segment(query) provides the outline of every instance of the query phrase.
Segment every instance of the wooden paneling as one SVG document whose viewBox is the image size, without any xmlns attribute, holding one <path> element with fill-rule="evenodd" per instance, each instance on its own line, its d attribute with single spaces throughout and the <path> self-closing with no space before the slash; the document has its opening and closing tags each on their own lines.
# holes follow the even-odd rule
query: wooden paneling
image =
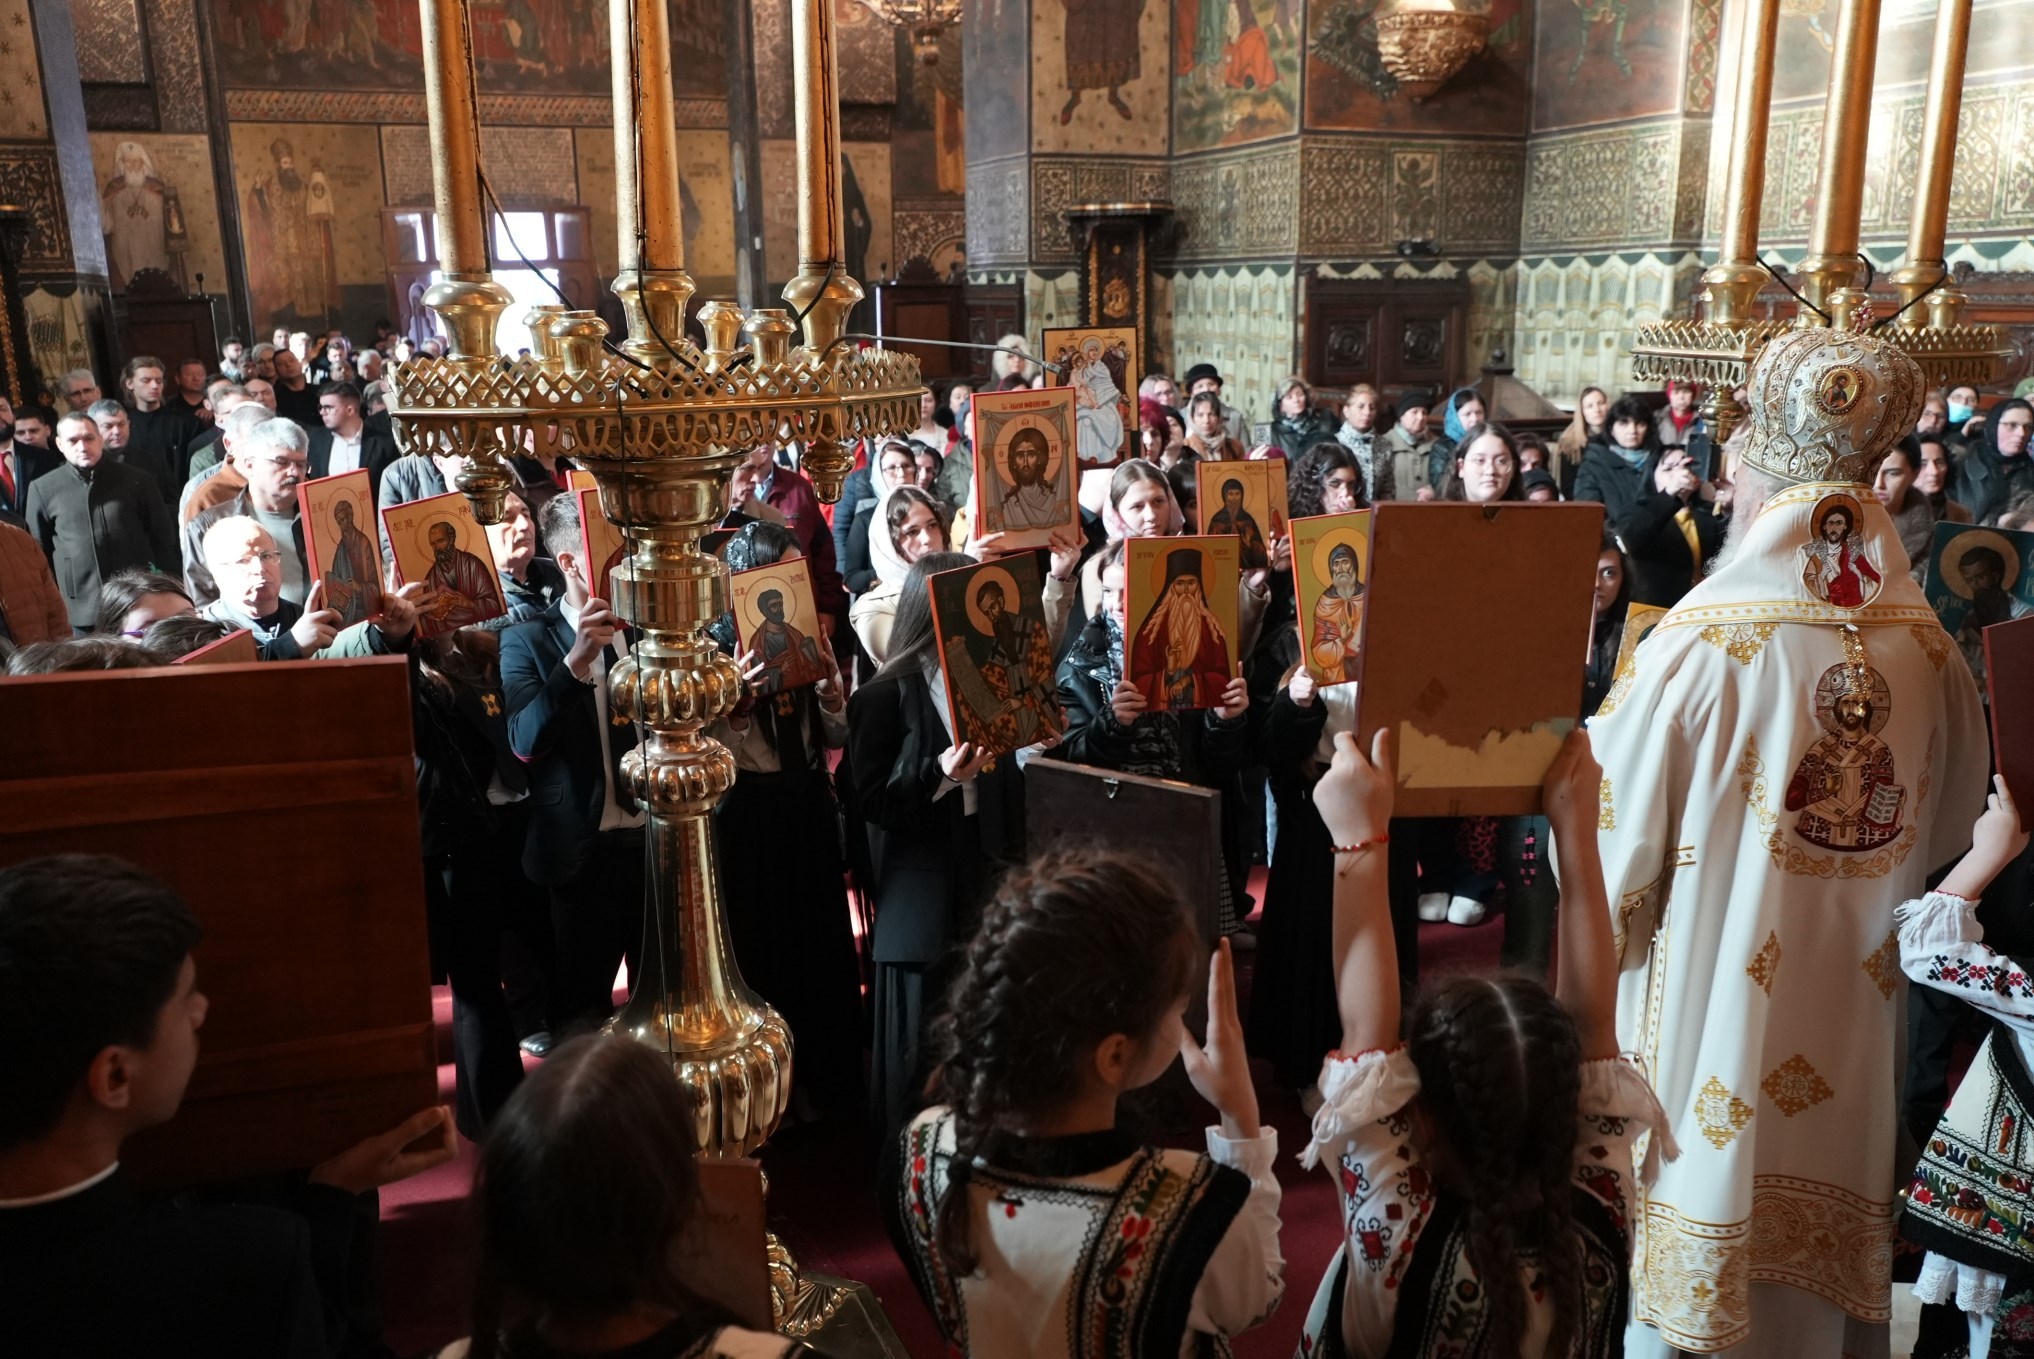
<svg viewBox="0 0 2034 1359">
<path fill-rule="evenodd" d="M 1469 378 L 1464 371 L 1469 288 L 1466 281 L 1361 281 L 1315 278 L 1307 279 L 1303 319 L 1305 378 L 1316 387 L 1345 390 L 1356 383 L 1369 382 L 1391 400 L 1409 388 L 1441 394 Z"/>
<path fill-rule="evenodd" d="M 205 927 L 196 955 L 200 988 L 211 998 L 200 1063 L 178 1118 L 133 1142 L 122 1158 L 139 1177 L 157 1184 L 186 1184 L 310 1165 L 436 1101 L 437 1093 L 407 665 L 400 657 L 369 660 L 237 665 L 0 679 L 0 718 L 8 732 L 0 795 L 10 814 L 0 830 L 0 866 L 51 853 L 116 854 L 175 886 Z"/>
</svg>

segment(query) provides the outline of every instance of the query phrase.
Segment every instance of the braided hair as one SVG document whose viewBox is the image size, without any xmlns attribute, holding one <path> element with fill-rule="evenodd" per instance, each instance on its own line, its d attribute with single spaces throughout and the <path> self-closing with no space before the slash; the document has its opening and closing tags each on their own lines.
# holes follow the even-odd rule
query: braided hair
<svg viewBox="0 0 2034 1359">
<path fill-rule="evenodd" d="M 1485 1354 L 1517 1354 L 1528 1327 L 1528 1301 L 1516 1261 L 1523 1252 L 1534 1255 L 1555 1315 L 1545 1354 L 1568 1354 L 1584 1321 L 1582 1241 L 1572 1215 L 1573 1154 L 1577 1139 L 1581 1052 L 1575 1025 L 1567 1011 L 1536 979 L 1513 975 L 1464 975 L 1448 979 L 1422 995 L 1409 1020 L 1407 1047 L 1422 1079 L 1421 1104 L 1436 1143 L 1431 1158 L 1436 1178 L 1464 1204 L 1468 1256 L 1485 1291 L 1487 1324 Z"/>
<path fill-rule="evenodd" d="M 1049 852 L 1010 874 L 987 906 L 933 1028 L 935 1096 L 951 1108 L 957 1147 L 934 1223 L 934 1246 L 956 1275 L 973 1274 L 979 1260 L 971 1237 L 968 1187 L 978 1159 L 988 1159 L 1001 1129 L 1052 1110 L 1080 1091 L 1082 1069 L 1099 1043 L 1118 1033 L 1145 1041 L 1158 1032 L 1169 1011 L 1184 1005 L 1199 965 L 1200 944 L 1183 900 L 1171 883 L 1139 856 L 1089 849 Z"/>
</svg>

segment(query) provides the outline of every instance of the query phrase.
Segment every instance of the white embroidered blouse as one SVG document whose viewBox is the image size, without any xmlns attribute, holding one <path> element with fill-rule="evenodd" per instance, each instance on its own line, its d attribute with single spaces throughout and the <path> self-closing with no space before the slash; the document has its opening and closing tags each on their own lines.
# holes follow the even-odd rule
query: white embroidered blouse
<svg viewBox="0 0 2034 1359">
<path fill-rule="evenodd" d="M 1902 969 L 1913 982 L 1952 994 L 1999 1020 L 2011 1035 L 2024 1067 L 2034 1072 L 2034 978 L 2014 961 L 1982 944 L 1983 929 L 1974 916 L 1978 903 L 1941 892 L 1931 892 L 1896 909 Z M 1924 1302 L 1953 1304 L 1964 1312 L 1988 1317 L 1997 1310 L 2008 1283 L 2004 1275 L 1950 1259 L 1932 1250 L 1927 1252 L 1913 1291 Z"/>
<path fill-rule="evenodd" d="M 1420 1089 L 1419 1072 L 1402 1046 L 1389 1052 L 1373 1050 L 1348 1058 L 1330 1054 L 1318 1084 L 1324 1100 L 1313 1121 L 1313 1138 L 1301 1157 L 1309 1168 L 1328 1161 L 1340 1200 L 1347 1265 L 1341 1304 L 1343 1343 L 1352 1359 L 1384 1355 L 1393 1343 L 1402 1284 L 1434 1208 L 1437 1192 L 1411 1139 L 1410 1104 Z M 1603 1204 L 1629 1248 L 1635 1193 L 1634 1149 L 1642 1134 L 1655 1133 L 1647 1158 L 1676 1155 L 1663 1113 L 1649 1084 L 1634 1065 L 1619 1058 L 1582 1064 L 1574 1177 L 1577 1186 Z M 1553 1316 L 1528 1294 L 1534 1313 L 1521 1355 L 1538 1356 Z M 1344 1269 L 1337 1260 L 1324 1277 L 1309 1318 L 1308 1335 L 1327 1312 L 1327 1295 Z"/>
</svg>

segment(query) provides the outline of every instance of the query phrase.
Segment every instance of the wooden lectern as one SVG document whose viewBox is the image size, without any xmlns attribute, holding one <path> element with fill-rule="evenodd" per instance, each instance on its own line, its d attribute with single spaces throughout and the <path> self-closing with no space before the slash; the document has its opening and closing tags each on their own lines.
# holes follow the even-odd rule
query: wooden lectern
<svg viewBox="0 0 2034 1359">
<path fill-rule="evenodd" d="M 179 1116 L 131 1143 L 122 1160 L 144 1184 L 171 1187 L 309 1166 L 438 1100 L 407 663 L 390 659 L 206 666 L 0 679 L 0 718 L 8 749 L 0 765 L 0 867 L 52 853 L 112 853 L 175 886 L 205 927 L 196 955 L 199 987 L 211 998 L 200 1061 Z"/>
</svg>

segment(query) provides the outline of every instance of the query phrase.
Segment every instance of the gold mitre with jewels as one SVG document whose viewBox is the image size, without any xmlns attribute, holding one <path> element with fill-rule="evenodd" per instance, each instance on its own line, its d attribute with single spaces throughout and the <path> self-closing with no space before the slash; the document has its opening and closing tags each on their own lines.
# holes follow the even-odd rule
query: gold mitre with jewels
<svg viewBox="0 0 2034 1359">
<path fill-rule="evenodd" d="M 1923 406 L 1925 387 L 1922 370 L 1900 348 L 1861 329 L 1814 328 L 1791 331 L 1769 341 L 1750 370 L 1747 398 L 1750 430 L 1742 462 L 1789 483 L 1833 482 L 1868 485 L 1887 452 L 1913 428 Z"/>
</svg>

